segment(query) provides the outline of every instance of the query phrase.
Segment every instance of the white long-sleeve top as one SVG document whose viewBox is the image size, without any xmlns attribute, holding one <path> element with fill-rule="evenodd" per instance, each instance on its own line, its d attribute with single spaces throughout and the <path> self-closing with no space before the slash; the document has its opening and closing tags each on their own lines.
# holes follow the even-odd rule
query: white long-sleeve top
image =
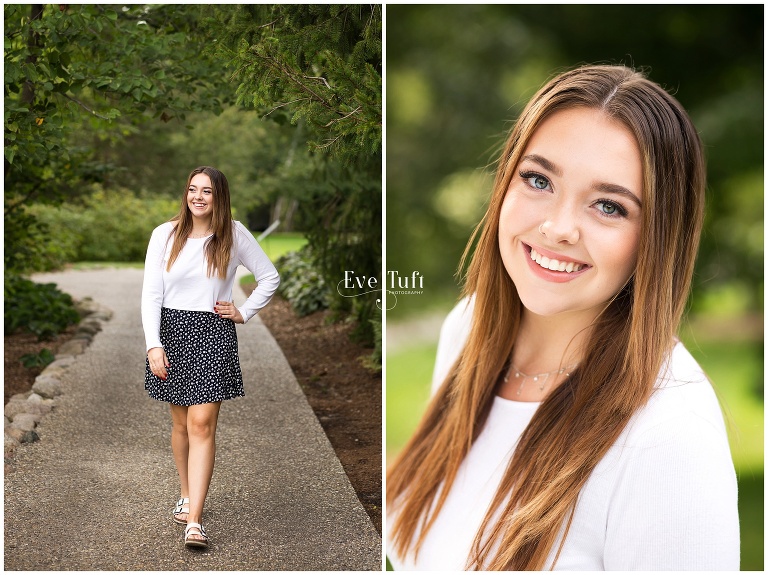
<svg viewBox="0 0 768 575">
<path fill-rule="evenodd" d="M 233 228 L 235 239 L 226 277 L 222 279 L 216 274 L 208 278 L 204 248 L 207 237 L 195 239 L 189 238 L 170 270 L 166 269 L 173 241 L 168 239 L 176 222 L 167 222 L 155 228 L 151 236 L 146 254 L 141 307 L 147 350 L 162 346 L 159 335 L 161 311 L 162 307 L 182 310 L 214 312 L 214 306 L 217 301 L 231 301 L 236 269 L 242 264 L 254 275 L 258 285 L 242 306 L 238 309 L 246 322 L 268 303 L 279 285 L 279 276 L 276 269 L 256 240 L 243 224 L 235 220 Z"/>
<path fill-rule="evenodd" d="M 740 548 L 736 478 L 723 419 L 715 393 L 699 366 L 682 344 L 678 342 L 661 372 L 651 399 L 635 416 L 593 471 L 580 493 L 572 524 L 555 570 L 739 570 Z M 444 505 L 421 547 L 417 560 L 399 557 L 389 545 L 387 554 L 395 570 L 457 571 L 465 569 L 472 543 L 520 438 L 540 403 L 512 401 L 495 396 L 488 420 L 461 466 Z M 439 387 L 467 340 L 473 304 L 463 301 L 448 316 L 441 331 L 432 389 Z M 397 512 L 397 508 L 388 510 L 389 524 Z M 545 568 L 550 569 L 554 556 L 553 550 Z"/>
</svg>

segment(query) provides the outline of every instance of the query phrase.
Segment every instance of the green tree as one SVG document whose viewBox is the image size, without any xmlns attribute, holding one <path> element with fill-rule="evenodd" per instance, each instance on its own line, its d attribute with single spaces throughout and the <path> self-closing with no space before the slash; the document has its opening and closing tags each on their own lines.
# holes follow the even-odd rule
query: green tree
<svg viewBox="0 0 768 575">
<path fill-rule="evenodd" d="M 132 126 L 155 118 L 165 122 L 175 118 L 183 120 L 188 110 L 221 109 L 221 86 L 215 79 L 213 59 L 200 57 L 202 37 L 194 32 L 196 25 L 192 10 L 169 6 L 135 6 L 116 9 L 99 5 L 5 5 L 5 25 L 5 163 L 5 273 L 23 272 L 37 267 L 40 248 L 46 241 L 45 231 L 25 209 L 30 203 L 71 201 L 84 193 L 88 183 L 103 180 L 113 167 L 94 161 L 94 150 L 122 137 Z M 73 135 L 75 127 L 88 126 L 94 135 L 90 142 L 79 141 Z"/>
<path fill-rule="evenodd" d="M 381 70 L 381 5 L 243 5 L 211 7 L 208 23 L 215 32 L 215 49 L 227 62 L 237 86 L 237 103 L 252 108 L 265 118 L 280 123 L 290 122 L 306 135 L 307 146 L 313 157 L 310 173 L 302 172 L 303 183 L 296 181 L 293 165 L 286 163 L 280 177 L 299 185 L 292 192 L 299 200 L 299 218 L 312 246 L 327 285 L 336 286 L 348 269 L 370 276 L 379 274 L 381 267 Z M 343 298 L 335 293 L 335 305 L 343 310 L 353 303 L 364 336 L 369 340 L 374 337 L 375 326 L 368 321 L 375 317 L 375 298 Z"/>
</svg>

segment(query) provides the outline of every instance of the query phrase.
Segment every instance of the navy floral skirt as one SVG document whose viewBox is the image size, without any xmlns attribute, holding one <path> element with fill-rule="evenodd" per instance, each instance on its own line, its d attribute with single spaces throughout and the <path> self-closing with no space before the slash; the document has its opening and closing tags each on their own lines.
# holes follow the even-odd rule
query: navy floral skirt
<svg viewBox="0 0 768 575">
<path fill-rule="evenodd" d="M 192 311 L 161 308 L 160 338 L 170 363 L 167 380 L 163 380 L 151 373 L 147 358 L 145 374 L 145 388 L 151 398 L 181 406 L 210 403 L 244 396 L 243 382 L 238 353 L 238 345 L 235 325 L 232 320 L 221 318 L 210 312 Z"/>
</svg>

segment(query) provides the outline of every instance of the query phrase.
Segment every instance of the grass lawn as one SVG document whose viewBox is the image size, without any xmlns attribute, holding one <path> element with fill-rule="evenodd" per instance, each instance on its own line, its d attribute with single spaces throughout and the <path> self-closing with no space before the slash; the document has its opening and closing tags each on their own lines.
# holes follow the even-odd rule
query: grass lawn
<svg viewBox="0 0 768 575">
<path fill-rule="evenodd" d="M 308 242 L 301 233 L 296 233 L 288 232 L 282 233 L 274 232 L 259 243 L 271 261 L 274 261 L 286 253 L 299 249 Z M 110 267 L 119 267 L 143 268 L 144 262 L 77 262 L 72 264 L 72 268 L 78 270 L 100 269 Z M 249 281 L 253 282 L 253 275 Z"/>
<path fill-rule="evenodd" d="M 72 269 L 79 270 L 91 270 L 107 268 L 144 268 L 144 262 L 95 262 L 85 261 L 83 262 L 76 262 L 71 265 Z"/>
<path fill-rule="evenodd" d="M 763 420 L 763 353 L 762 342 L 730 340 L 724 341 L 714 338 L 712 334 L 699 334 L 698 338 L 688 333 L 681 338 L 713 382 L 726 415 L 732 452 L 739 482 L 739 505 L 742 545 L 741 570 L 763 570 L 764 503 L 763 472 L 764 425 Z M 388 353 L 386 359 L 386 451 L 389 462 L 413 432 L 427 402 L 436 349 L 436 342 L 411 346 L 396 353 Z"/>
<path fill-rule="evenodd" d="M 262 248 L 273 263 L 280 257 L 288 252 L 297 251 L 308 242 L 301 233 L 273 233 L 259 243 Z M 252 274 L 248 274 L 240 279 L 239 284 L 250 284 L 255 282 L 255 278 Z"/>
<path fill-rule="evenodd" d="M 386 451 L 388 460 L 397 453 L 413 432 L 429 398 L 430 385 L 437 347 L 437 343 L 428 343 L 414 346 L 395 354 L 388 353 L 386 359 Z"/>
<path fill-rule="evenodd" d="M 307 242 L 306 238 L 300 233 L 287 232 L 283 233 L 276 232 L 271 234 L 261 241 L 260 245 L 267 255 L 273 262 L 286 253 L 297 250 L 304 246 Z"/>
</svg>

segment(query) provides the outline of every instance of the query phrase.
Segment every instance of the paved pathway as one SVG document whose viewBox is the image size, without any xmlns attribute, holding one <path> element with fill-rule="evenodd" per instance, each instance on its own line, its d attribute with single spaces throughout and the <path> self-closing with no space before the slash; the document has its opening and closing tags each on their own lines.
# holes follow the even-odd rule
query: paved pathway
<svg viewBox="0 0 768 575">
<path fill-rule="evenodd" d="M 170 512 L 178 496 L 178 482 L 170 448 L 170 418 L 166 404 L 150 399 L 143 390 L 144 342 L 139 310 L 143 269 L 108 269 L 39 275 L 35 281 L 52 281 L 77 298 L 88 296 L 112 309 L 115 315 L 62 379 L 64 395 L 57 399 L 57 408 L 37 426 L 42 441 L 16 449 L 13 471 L 5 477 L 5 533 L 4 560 L 5 570 L 373 570 L 381 569 L 381 542 L 274 339 L 258 318 L 237 328 L 247 397 L 223 403 L 217 434 L 217 462 L 203 518 L 213 546 L 205 552 L 187 550 L 182 543 L 183 527 L 172 523 Z"/>
</svg>

